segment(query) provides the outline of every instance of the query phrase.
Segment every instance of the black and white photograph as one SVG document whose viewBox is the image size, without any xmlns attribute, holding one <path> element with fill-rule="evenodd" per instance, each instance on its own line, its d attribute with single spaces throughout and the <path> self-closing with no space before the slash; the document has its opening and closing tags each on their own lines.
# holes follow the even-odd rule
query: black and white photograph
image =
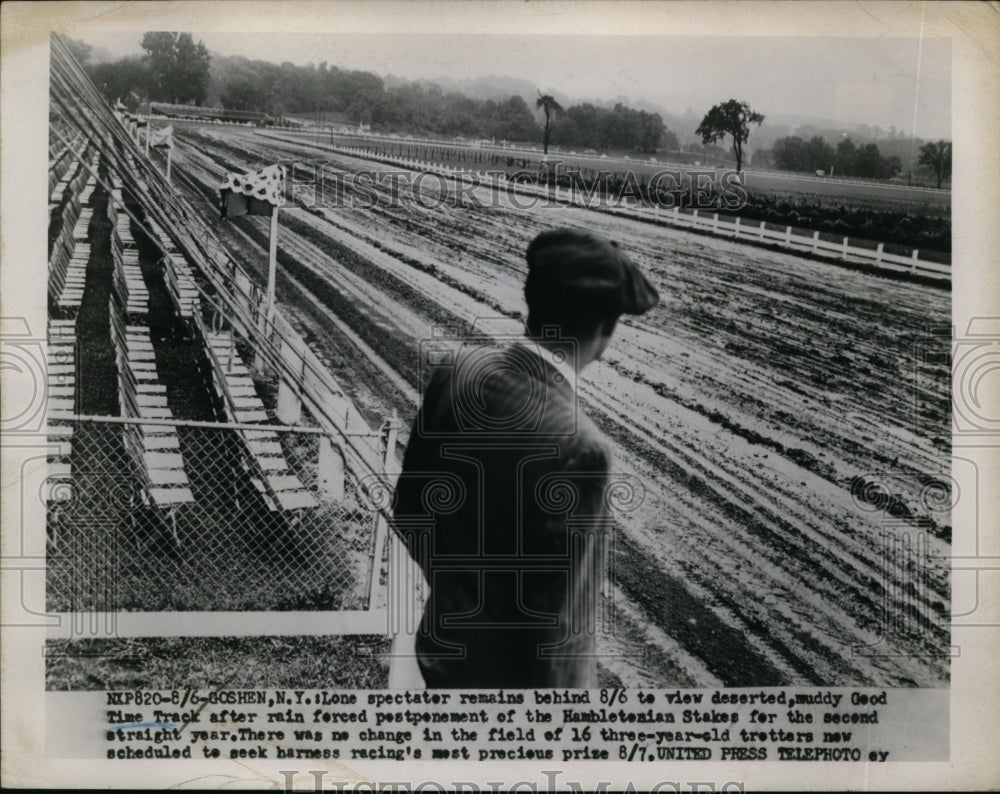
<svg viewBox="0 0 1000 794">
<path fill-rule="evenodd" d="M 742 790 L 761 785 L 990 787 L 996 763 L 918 778 L 885 761 L 956 764 L 969 728 L 954 721 L 996 702 L 993 680 L 977 705 L 963 678 L 995 636 L 999 321 L 986 276 L 995 259 L 995 150 L 986 132 L 996 107 L 996 20 L 976 4 L 415 3 L 143 3 L 147 13 L 106 3 L 50 4 L 51 19 L 19 2 L 5 7 L 7 36 L 33 42 L 3 64 L 8 86 L 25 52 L 45 67 L 19 88 L 34 153 L 30 168 L 4 140 L 3 205 L 38 198 L 25 225 L 7 215 L 3 268 L 4 634 L 27 646 L 28 689 L 45 714 L 38 748 L 6 712 L 4 731 L 43 758 L 99 759 L 128 786 L 181 781 L 300 789 L 397 779 L 451 789 L 484 769 L 548 790 L 575 784 Z M 847 762 L 825 779 L 786 761 Z M 5 775 L 4 785 L 30 784 L 29 764 Z"/>
</svg>

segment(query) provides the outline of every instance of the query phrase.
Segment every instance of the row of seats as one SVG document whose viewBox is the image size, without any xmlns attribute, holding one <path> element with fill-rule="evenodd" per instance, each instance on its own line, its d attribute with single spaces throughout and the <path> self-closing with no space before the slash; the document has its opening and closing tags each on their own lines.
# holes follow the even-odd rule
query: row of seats
<svg viewBox="0 0 1000 794">
<path fill-rule="evenodd" d="M 76 407 L 75 398 L 76 340 L 74 320 L 50 319 L 47 327 L 46 434 L 50 447 L 47 459 L 48 467 L 45 492 L 46 502 L 53 503 L 69 501 L 72 497 L 71 455 L 74 430 L 72 422 Z"/>
<path fill-rule="evenodd" d="M 187 322 L 192 322 L 204 340 L 212 367 L 212 383 L 222 402 L 229 421 L 240 424 L 264 424 L 271 421 L 258 395 L 249 370 L 236 349 L 232 335 L 227 332 L 209 332 L 202 321 L 200 297 L 192 270 L 171 239 L 155 221 L 150 220 L 150 227 L 165 253 L 164 265 L 167 287 L 179 315 Z M 254 485 L 271 511 L 316 508 L 318 504 L 317 499 L 288 465 L 276 431 L 240 429 L 239 433 L 244 443 L 244 467 Z"/>
<path fill-rule="evenodd" d="M 271 511 L 318 507 L 317 499 L 288 466 L 276 431 L 240 429 L 240 433 L 245 445 L 244 468 Z M 242 424 L 256 424 L 269 422 L 269 418 L 264 406 L 257 394 L 249 370 L 236 349 L 232 335 L 227 332 L 208 332 L 203 330 L 212 366 L 213 385 L 224 404 L 229 421 Z"/>
<path fill-rule="evenodd" d="M 123 152 L 130 171 L 138 187 L 144 194 L 148 192 L 148 184 L 142 176 L 141 171 L 138 167 L 136 160 L 131 151 L 127 149 Z"/>
<path fill-rule="evenodd" d="M 113 293 L 109 302 L 111 334 L 117 362 L 119 386 L 119 401 L 122 417 L 153 420 L 169 420 L 173 418 L 167 403 L 166 386 L 161 383 L 157 372 L 154 348 L 147 327 L 135 325 L 126 325 L 125 308 Z M 158 507 L 174 507 L 194 501 L 180 449 L 176 426 L 169 424 L 146 424 L 141 423 L 126 423 L 124 433 L 125 446 L 136 470 L 144 481 L 144 497 L 149 504 Z"/>
<path fill-rule="evenodd" d="M 89 226 L 92 219 L 93 210 L 88 206 L 96 181 L 82 165 L 75 176 L 67 185 L 70 193 L 63 207 L 62 226 L 58 240 L 54 244 L 49 263 L 49 293 L 53 300 L 66 314 L 74 315 L 81 305 L 86 277 L 86 269 L 90 257 Z M 95 167 L 100 155 L 95 154 L 94 161 Z"/>
<path fill-rule="evenodd" d="M 82 163 L 76 160 L 71 155 L 62 161 L 62 166 L 55 172 L 50 172 L 50 177 L 58 172 L 62 174 L 50 188 L 49 207 L 50 215 L 62 203 L 65 192 L 72 187 L 74 196 L 79 192 L 79 187 L 86 178 L 86 170 Z"/>
<path fill-rule="evenodd" d="M 148 316 L 149 294 L 142 275 L 139 260 L 139 251 L 132 234 L 130 217 L 123 209 L 124 205 L 121 201 L 120 183 L 113 188 L 113 194 L 118 196 L 118 203 L 109 200 L 109 217 L 114 225 L 114 230 L 111 236 L 111 252 L 114 266 L 113 287 L 121 302 L 130 321 L 143 322 Z"/>
<path fill-rule="evenodd" d="M 204 341 L 212 369 L 212 383 L 223 404 L 227 419 L 235 424 L 266 424 L 271 420 L 258 395 L 249 370 L 237 351 L 231 333 L 210 333 L 203 322 L 199 291 L 191 268 L 170 237 L 156 221 L 147 216 L 147 222 L 154 239 L 164 253 L 162 261 L 167 289 L 177 313 Z M 288 465 L 277 432 L 265 429 L 239 429 L 238 433 L 243 443 L 242 464 L 252 483 L 272 511 L 310 509 L 318 507 L 317 499 Z M 131 152 L 126 151 L 125 156 L 134 173 L 138 173 Z"/>
<path fill-rule="evenodd" d="M 223 403 L 228 421 L 240 424 L 267 424 L 270 419 L 257 393 L 249 370 L 236 349 L 232 335 L 225 333 L 212 333 L 207 330 L 202 318 L 200 297 L 192 269 L 161 226 L 151 218 L 146 219 L 155 241 L 164 252 L 162 260 L 166 285 L 178 315 L 197 330 L 205 343 L 212 367 L 212 381 L 217 394 Z M 240 429 L 239 434 L 243 442 L 243 467 L 271 511 L 315 508 L 319 505 L 314 495 L 291 469 L 284 455 L 277 432 L 265 429 L 255 430 Z M 123 243 L 123 251 L 128 251 L 126 229 L 119 225 L 118 233 Z M 126 160 L 134 169 L 136 164 L 130 152 L 125 152 Z M 127 311 L 130 318 L 135 315 L 131 308 Z M 147 460 L 146 467 L 156 462 Z M 144 407 L 137 404 L 136 409 L 141 411 Z"/>
<path fill-rule="evenodd" d="M 84 136 L 82 132 L 77 132 L 72 141 L 58 150 L 55 154 L 50 157 L 49 168 L 49 188 L 50 196 L 59 195 L 58 185 L 64 180 L 74 161 L 73 153 L 82 141 Z"/>
<path fill-rule="evenodd" d="M 162 260 L 166 285 L 177 314 L 186 324 L 191 325 L 196 312 L 200 313 L 201 309 L 200 297 L 193 273 L 185 258 L 177 250 L 170 238 L 156 221 L 149 217 L 148 222 L 152 232 L 164 253 Z"/>
<path fill-rule="evenodd" d="M 83 189 L 80 194 L 79 198 L 81 205 L 88 205 L 91 200 L 93 192 L 96 187 L 96 175 L 100 161 L 100 154 L 95 152 L 91 161 L 90 168 L 87 172 L 87 178 Z"/>
</svg>

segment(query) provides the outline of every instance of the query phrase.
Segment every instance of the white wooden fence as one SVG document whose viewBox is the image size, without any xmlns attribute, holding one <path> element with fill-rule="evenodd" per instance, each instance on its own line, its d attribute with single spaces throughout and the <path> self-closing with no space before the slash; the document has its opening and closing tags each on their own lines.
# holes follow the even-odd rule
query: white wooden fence
<svg viewBox="0 0 1000 794">
<path fill-rule="evenodd" d="M 380 154 L 368 147 L 348 147 L 324 144 L 323 148 L 341 154 L 437 174 L 443 177 L 457 180 L 470 177 L 479 177 L 484 185 L 494 184 L 504 189 L 561 203 L 587 207 L 625 217 L 703 232 L 744 242 L 775 245 L 797 253 L 868 265 L 884 271 L 901 273 L 946 282 L 951 279 L 951 266 L 920 258 L 917 248 L 908 257 L 887 252 L 881 242 L 872 248 L 852 244 L 848 236 L 836 241 L 821 239 L 819 231 L 804 235 L 787 226 L 780 230 L 769 228 L 765 222 L 754 223 L 742 222 L 738 216 L 730 222 L 715 212 L 633 204 L 596 203 L 592 197 L 571 188 L 541 185 L 511 180 L 481 171 L 438 163 Z M 265 136 L 282 137 L 282 133 L 262 132 Z"/>
</svg>

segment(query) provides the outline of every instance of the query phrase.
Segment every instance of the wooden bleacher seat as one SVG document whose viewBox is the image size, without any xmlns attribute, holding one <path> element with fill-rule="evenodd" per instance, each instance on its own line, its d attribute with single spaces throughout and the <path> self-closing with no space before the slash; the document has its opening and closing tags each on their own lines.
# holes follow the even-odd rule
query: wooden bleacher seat
<svg viewBox="0 0 1000 794">
<path fill-rule="evenodd" d="M 179 449 L 179 440 L 175 432 L 174 434 L 152 435 L 154 434 L 144 434 L 143 439 L 143 447 L 145 451 L 161 451 L 173 449 Z"/>
<path fill-rule="evenodd" d="M 195 500 L 193 495 L 189 488 L 185 487 L 162 488 L 158 487 L 153 487 L 148 490 L 148 494 L 151 501 L 156 507 L 163 508 L 167 508 L 185 504 L 193 503 Z"/>
<path fill-rule="evenodd" d="M 49 448 L 47 458 L 49 465 L 48 479 L 52 484 L 46 496 L 47 500 L 69 498 L 69 490 L 64 488 L 54 489 L 54 483 L 71 483 L 71 464 L 73 433 L 72 420 L 76 408 L 75 369 L 76 352 L 75 323 L 71 320 L 51 319 L 47 326 L 46 410 L 47 422 L 45 432 Z"/>
<path fill-rule="evenodd" d="M 167 400 L 166 396 L 157 394 L 137 394 L 136 399 L 141 411 L 142 407 L 156 408 L 162 408 L 167 406 Z"/>
<path fill-rule="evenodd" d="M 273 511 L 284 510 L 311 509 L 318 506 L 318 500 L 289 467 L 276 432 L 267 430 L 266 425 L 258 429 L 243 428 L 239 431 L 244 444 L 244 465 L 254 486 L 262 495 L 269 509 Z M 230 335 L 225 333 L 210 333 L 201 326 L 213 372 L 212 381 L 223 401 L 227 414 L 232 421 L 242 424 L 259 424 L 269 422 L 269 417 L 255 389 L 247 367 L 241 359 Z"/>
</svg>

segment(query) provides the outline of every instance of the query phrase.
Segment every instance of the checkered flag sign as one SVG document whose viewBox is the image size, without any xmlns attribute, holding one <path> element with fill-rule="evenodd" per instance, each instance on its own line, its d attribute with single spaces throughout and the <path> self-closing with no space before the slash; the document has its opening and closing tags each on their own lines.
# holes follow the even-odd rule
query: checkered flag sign
<svg viewBox="0 0 1000 794">
<path fill-rule="evenodd" d="M 225 179 L 220 186 L 221 198 L 221 215 L 222 219 L 248 214 L 270 216 L 274 209 L 284 205 L 285 167 L 280 165 L 273 165 L 253 174 L 240 174 L 228 173 Z"/>
</svg>

